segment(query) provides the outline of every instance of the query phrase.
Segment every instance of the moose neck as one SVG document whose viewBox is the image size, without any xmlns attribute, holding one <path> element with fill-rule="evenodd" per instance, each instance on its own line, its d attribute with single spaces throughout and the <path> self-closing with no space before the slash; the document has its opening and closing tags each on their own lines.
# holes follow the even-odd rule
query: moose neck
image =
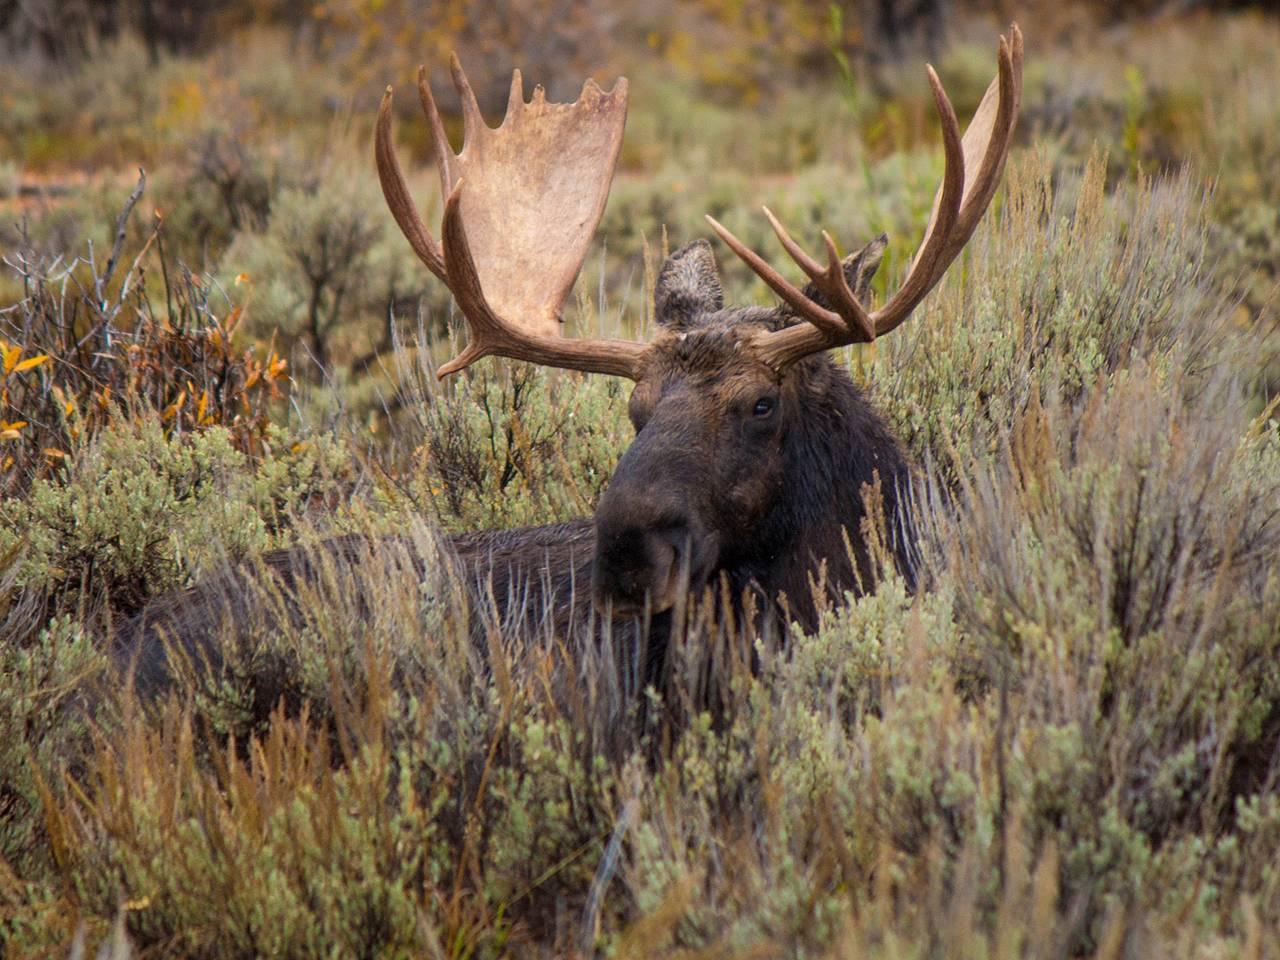
<svg viewBox="0 0 1280 960">
<path fill-rule="evenodd" d="M 877 485 L 883 500 L 885 523 L 890 532 L 903 526 L 903 490 L 909 478 L 909 466 L 899 442 L 845 370 L 824 356 L 807 361 L 791 375 L 800 377 L 804 415 L 783 442 L 785 473 L 781 498 L 759 528 L 760 534 L 748 548 L 726 558 L 723 567 L 737 596 L 747 589 L 757 589 L 769 602 L 777 602 L 785 616 L 809 630 L 816 626 L 819 595 L 838 600 L 847 590 L 859 595 L 873 588 L 876 567 L 863 533 L 866 505 Z M 895 546 L 895 560 L 901 572 L 910 575 L 905 555 Z"/>
</svg>

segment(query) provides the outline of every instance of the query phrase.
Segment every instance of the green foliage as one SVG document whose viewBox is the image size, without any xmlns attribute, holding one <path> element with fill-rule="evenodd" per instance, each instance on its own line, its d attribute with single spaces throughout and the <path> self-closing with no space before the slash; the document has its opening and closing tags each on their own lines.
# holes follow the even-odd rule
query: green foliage
<svg viewBox="0 0 1280 960">
<path fill-rule="evenodd" d="M 0 551 L 20 550 L 12 581 L 16 587 L 51 594 L 57 607 L 105 603 L 115 611 L 134 612 L 150 597 L 212 569 L 227 556 L 241 557 L 267 547 L 274 533 L 288 525 L 290 513 L 314 497 L 324 497 L 340 488 L 348 469 L 345 454 L 323 436 L 298 444 L 279 428 L 271 427 L 257 468 L 235 447 L 227 430 L 214 426 L 188 438 L 167 438 L 156 417 L 125 422 L 104 432 L 73 455 L 65 473 L 36 482 L 26 496 L 0 503 Z"/>
<path fill-rule="evenodd" d="M 631 434 L 619 383 L 523 365 L 506 369 L 484 366 L 440 384 L 429 368 L 405 364 L 402 393 L 412 418 L 400 424 L 397 440 L 407 451 L 412 472 L 404 493 L 420 509 L 432 514 L 448 529 L 481 529 L 561 521 L 591 512 Z M 418 363 L 429 363 L 431 357 L 421 354 Z"/>
<path fill-rule="evenodd" d="M 1161 844 L 1181 830 L 1204 829 L 1208 809 L 1215 822 L 1231 821 L 1234 804 L 1265 784 L 1267 764 L 1258 760 L 1256 743 L 1273 743 L 1280 728 L 1277 613 L 1280 589 L 1275 559 L 1280 545 L 1275 437 L 1250 438 L 1228 387 L 1219 386 L 1192 402 L 1182 402 L 1166 375 L 1138 367 L 1106 380 L 1089 401 L 1073 408 L 1032 406 L 1004 438 L 1001 455 L 966 481 L 963 503 L 949 534 L 958 616 L 979 646 L 990 683 L 1003 687 L 1010 737 L 1029 755 L 1050 750 L 1027 770 L 1030 793 L 1025 799 L 1037 822 L 1054 825 L 1067 881 L 1100 895 L 1140 887 Z M 1190 886 L 1168 886 L 1165 895 L 1193 897 Z"/>
<path fill-rule="evenodd" d="M 1210 235 L 1200 191 L 1185 177 L 1140 183 L 1132 189 L 1108 195 L 1105 190 L 1106 165 L 1095 157 L 1073 185 L 1053 187 L 1048 166 L 1032 158 L 1012 165 L 1004 204 L 971 245 L 963 272 L 953 271 L 913 320 L 910 335 L 889 340 L 873 373 L 876 395 L 916 451 L 940 456 L 994 453 L 999 430 L 1038 397 L 1054 393 L 1070 403 L 1106 374 L 1148 360 L 1170 370 L 1204 370 L 1236 343 L 1228 336 L 1227 308 L 1210 284 Z"/>
<path fill-rule="evenodd" d="M 0 831 L 0 870 L 29 880 L 48 873 L 52 865 L 41 813 L 42 772 L 77 762 L 88 741 L 89 719 L 83 708 L 86 693 L 94 689 L 107 668 L 107 658 L 95 639 L 69 616 L 52 619 L 31 643 L 7 642 L 0 649 L 0 690 L 6 706 L 0 714 Z"/>
<path fill-rule="evenodd" d="M 136 938 L 168 940 L 174 947 L 198 956 L 222 952 L 300 956 L 331 955 L 334 950 L 362 955 L 426 948 L 431 933 L 418 922 L 423 874 L 432 846 L 431 806 L 420 802 L 410 786 L 399 786 L 392 757 L 367 750 L 337 773 L 330 766 L 324 737 L 302 721 L 279 719 L 267 741 L 253 743 L 251 760 L 230 753 L 217 758 L 211 772 L 199 761 L 190 719 L 174 715 L 166 726 L 143 738 L 129 737 L 120 747 L 121 767 L 110 765 L 105 747 L 94 776 L 93 810 L 111 839 L 110 844 L 66 851 L 83 879 L 82 897 L 105 910 L 123 894 L 134 907 L 130 925 Z M 393 813 L 383 807 L 386 796 L 400 799 Z M 184 851 L 179 864 L 170 859 L 176 850 Z"/>
<path fill-rule="evenodd" d="M 158 221 L 126 267 L 126 242 L 134 209 L 144 193 L 146 175 L 141 173 L 134 189 L 116 215 L 113 241 L 97 254 L 91 237 L 82 258 L 41 252 L 24 224 L 19 231 L 19 243 L 7 263 L 23 294 L 0 318 L 0 487 L 7 495 L 21 492 L 34 480 L 56 474 L 72 447 L 128 415 L 157 415 L 168 433 L 197 432 L 215 423 L 229 430 L 238 449 L 255 452 L 269 428 L 269 409 L 280 396 L 287 363 L 272 351 L 261 360 L 252 348 L 240 352 L 231 342 L 243 312 L 213 283 L 182 268 L 166 251 L 163 227 Z M 148 267 L 159 273 L 159 289 L 149 285 Z"/>
<path fill-rule="evenodd" d="M 248 320 L 250 331 L 265 339 L 275 336 L 306 345 L 309 356 L 299 356 L 294 368 L 330 370 L 342 357 L 342 367 L 360 369 L 392 345 L 387 331 L 391 315 L 420 300 L 423 282 L 412 253 L 392 222 L 384 215 L 376 182 L 343 167 L 325 168 L 312 183 L 283 188 L 271 201 L 269 214 L 260 231 L 249 229 L 240 232 L 221 260 L 228 285 L 238 276 L 250 286 L 251 309 Z"/>
<path fill-rule="evenodd" d="M 884 229 L 892 238 L 877 297 L 895 289 L 927 218 L 941 164 L 926 86 L 900 49 L 886 57 L 877 25 L 851 8 L 723 3 L 647 7 L 609 27 L 593 7 L 551 33 L 454 4 L 360 3 L 259 11 L 274 26 L 227 36 L 206 56 L 157 54 L 127 35 L 55 74 L 5 65 L 0 130 L 14 176 L 51 186 L 16 241 L 3 285 L 0 546 L 0 940 L 14 957 L 134 944 L 149 956 L 782 955 L 812 957 L 1273 957 L 1280 938 L 1280 565 L 1280 457 L 1270 305 L 1278 269 L 1277 24 L 1261 15 L 1154 20 L 1139 31 L 1092 31 L 1077 5 L 1036 3 L 1019 143 L 995 206 L 943 284 L 894 337 L 844 356 L 917 456 L 924 557 L 919 593 L 897 580 L 822 612 L 819 630 L 784 647 L 695 607 L 654 688 L 641 691 L 620 641 L 523 634 L 469 601 L 438 540 L 444 532 L 555 521 L 590 513 L 631 435 L 620 383 L 486 359 L 441 385 L 431 371 L 461 337 L 444 292 L 409 258 L 368 171 L 367 120 L 381 86 L 458 36 L 491 56 L 466 59 L 492 120 L 513 48 L 548 83 L 595 70 L 633 77 L 631 122 L 605 223 L 566 315 L 568 331 L 645 337 L 659 249 L 705 235 L 704 212 L 779 257 L 758 205 L 767 202 L 811 249 L 825 227 L 849 248 Z M 158 594 L 200 583 L 206 618 L 138 653 L 169 657 L 177 679 L 168 697 L 139 703 L 110 661 L 108 627 Z M 154 227 L 129 218 L 111 274 L 121 187 L 107 178 L 78 191 L 65 170 L 153 162 Z M 990 80 L 991 43 L 951 45 L 936 62 L 963 119 Z M 421 122 L 399 124 L 407 172 L 428 224 L 440 215 Z M 722 264 L 730 301 L 768 301 L 763 285 L 731 257 Z M 313 373 L 312 355 L 326 368 L 278 402 L 288 366 Z M 1057 28 L 1088 42 L 1051 43 Z"/>
</svg>

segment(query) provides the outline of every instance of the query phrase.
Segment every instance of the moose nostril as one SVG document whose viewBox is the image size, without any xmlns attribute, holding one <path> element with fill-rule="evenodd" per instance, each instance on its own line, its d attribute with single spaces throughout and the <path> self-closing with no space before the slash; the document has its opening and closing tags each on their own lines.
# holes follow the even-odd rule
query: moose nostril
<svg viewBox="0 0 1280 960">
<path fill-rule="evenodd" d="M 691 535 L 689 526 L 683 522 L 672 522 L 649 529 L 645 539 L 647 551 L 650 555 L 651 560 L 662 559 L 677 566 L 687 554 Z"/>
<path fill-rule="evenodd" d="M 629 517 L 625 523 L 610 523 L 608 517 L 598 517 L 596 560 L 593 566 L 593 589 L 599 602 L 610 602 L 614 608 L 637 608 L 652 602 L 657 610 L 669 606 L 689 553 L 690 527 L 686 519 L 675 511 L 653 511 L 643 518 Z"/>
<path fill-rule="evenodd" d="M 662 571 L 679 563 L 681 552 L 678 542 L 663 532 L 653 531 L 645 539 L 645 559 L 649 567 L 656 575 L 660 575 Z"/>
<path fill-rule="evenodd" d="M 676 563 L 686 554 L 689 537 L 689 529 L 684 523 L 675 522 L 654 525 L 634 526 L 614 530 L 600 529 L 598 535 L 598 553 L 607 558 L 611 566 L 619 569 L 630 570 Z"/>
</svg>

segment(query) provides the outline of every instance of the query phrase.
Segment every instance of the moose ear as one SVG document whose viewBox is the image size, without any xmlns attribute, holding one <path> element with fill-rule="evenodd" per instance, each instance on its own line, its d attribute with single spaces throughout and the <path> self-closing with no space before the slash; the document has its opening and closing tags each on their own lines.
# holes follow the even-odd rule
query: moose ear
<svg viewBox="0 0 1280 960">
<path fill-rule="evenodd" d="M 861 249 L 845 257 L 842 262 L 845 279 L 857 300 L 865 306 L 869 306 L 870 284 L 881 262 L 887 247 L 887 235 L 882 233 Z M 832 305 L 811 281 L 804 289 L 804 295 L 829 311 Z"/>
<path fill-rule="evenodd" d="M 717 311 L 723 308 L 723 290 L 711 246 L 707 240 L 699 239 L 670 254 L 659 273 L 654 290 L 655 318 L 660 325 L 675 329 L 684 329 L 696 324 L 701 315 Z"/>
</svg>

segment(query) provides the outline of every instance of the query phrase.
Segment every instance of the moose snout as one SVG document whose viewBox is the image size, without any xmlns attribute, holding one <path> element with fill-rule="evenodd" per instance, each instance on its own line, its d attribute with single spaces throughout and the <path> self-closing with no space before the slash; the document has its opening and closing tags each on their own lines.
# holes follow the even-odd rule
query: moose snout
<svg viewBox="0 0 1280 960">
<path fill-rule="evenodd" d="M 647 602 L 650 612 L 657 613 L 669 609 L 690 581 L 704 572 L 707 537 L 699 536 L 696 523 L 674 503 L 638 502 L 631 497 L 624 503 L 609 503 L 607 495 L 597 513 L 596 550 L 593 571 L 593 595 L 598 609 L 617 615 L 629 615 L 644 611 Z"/>
</svg>

